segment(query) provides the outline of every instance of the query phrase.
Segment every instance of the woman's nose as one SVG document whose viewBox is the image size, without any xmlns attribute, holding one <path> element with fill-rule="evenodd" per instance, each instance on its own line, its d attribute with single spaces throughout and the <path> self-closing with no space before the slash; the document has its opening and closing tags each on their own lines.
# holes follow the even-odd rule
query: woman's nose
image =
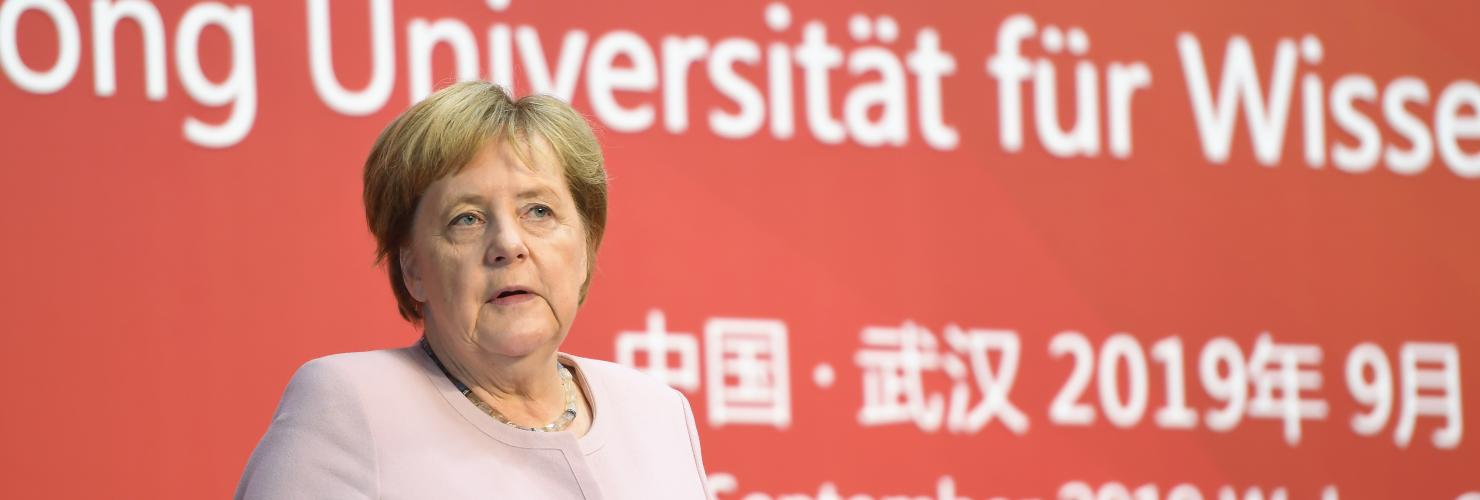
<svg viewBox="0 0 1480 500">
<path fill-rule="evenodd" d="M 502 217 L 492 228 L 492 240 L 487 251 L 486 259 L 493 265 L 503 265 L 526 259 L 528 255 L 528 250 L 523 239 L 525 235 L 515 219 L 509 217 Z"/>
</svg>

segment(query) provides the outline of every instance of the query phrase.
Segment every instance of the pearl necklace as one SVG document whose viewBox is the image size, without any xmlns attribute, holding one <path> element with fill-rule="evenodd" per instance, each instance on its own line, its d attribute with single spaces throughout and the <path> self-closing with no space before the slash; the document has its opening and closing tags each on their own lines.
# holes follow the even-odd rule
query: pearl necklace
<svg viewBox="0 0 1480 500">
<path fill-rule="evenodd" d="M 569 369 L 557 361 L 556 363 L 565 397 L 565 410 L 553 421 L 543 426 L 537 427 L 527 427 L 511 421 L 491 406 L 483 401 L 464 384 L 451 374 L 432 350 L 424 335 L 419 342 L 420 346 L 434 362 L 443 373 L 473 405 L 500 422 L 519 429 L 529 431 L 552 432 L 561 431 L 565 429 L 574 421 L 577 414 L 575 403 L 575 395 L 572 389 L 573 381 L 573 376 Z"/>
</svg>

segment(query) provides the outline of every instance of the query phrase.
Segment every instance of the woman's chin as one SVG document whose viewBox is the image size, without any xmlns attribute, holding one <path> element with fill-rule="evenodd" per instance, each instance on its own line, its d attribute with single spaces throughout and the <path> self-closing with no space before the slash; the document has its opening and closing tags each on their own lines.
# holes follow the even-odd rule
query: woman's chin
<svg viewBox="0 0 1480 500">
<path fill-rule="evenodd" d="M 489 325 L 485 328 L 480 328 L 478 342 L 483 351 L 509 357 L 521 357 L 538 352 L 558 342 L 557 335 L 554 328 L 546 324 L 527 324 L 535 322 L 516 322 L 515 324 L 501 325 Z"/>
</svg>

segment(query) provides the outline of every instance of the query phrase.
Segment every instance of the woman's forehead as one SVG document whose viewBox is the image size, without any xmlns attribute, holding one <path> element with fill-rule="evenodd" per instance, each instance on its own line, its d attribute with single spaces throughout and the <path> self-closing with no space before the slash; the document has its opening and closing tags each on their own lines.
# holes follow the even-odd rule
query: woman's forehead
<svg viewBox="0 0 1480 500">
<path fill-rule="evenodd" d="M 534 137 L 527 141 L 489 139 L 468 163 L 450 175 L 436 182 L 432 187 L 434 197 L 448 200 L 483 199 L 513 195 L 520 198 L 542 195 L 556 195 L 563 190 L 564 178 L 558 163 L 546 142 Z"/>
<path fill-rule="evenodd" d="M 507 134 L 501 137 L 494 137 L 487 140 L 480 147 L 476 155 L 468 164 L 471 165 L 480 161 L 498 160 L 533 173 L 554 177 L 560 173 L 559 163 L 549 143 L 538 134 L 532 133 L 524 137 L 513 137 Z"/>
</svg>

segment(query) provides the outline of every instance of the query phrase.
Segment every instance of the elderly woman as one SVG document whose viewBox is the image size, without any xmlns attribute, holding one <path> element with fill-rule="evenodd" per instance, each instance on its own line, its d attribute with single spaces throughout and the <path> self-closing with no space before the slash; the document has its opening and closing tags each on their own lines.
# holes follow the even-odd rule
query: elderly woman
<svg viewBox="0 0 1480 500">
<path fill-rule="evenodd" d="M 236 498 L 599 499 L 706 499 L 707 486 L 693 414 L 684 396 L 655 379 L 624 366 L 560 352 L 587 292 L 606 220 L 606 177 L 599 145 L 585 120 L 565 103 L 534 95 L 514 101 L 495 84 L 471 82 L 452 85 L 405 111 L 380 134 L 364 166 L 365 213 L 402 316 L 424 330 L 419 341 L 405 348 L 332 355 L 307 362 L 292 377 L 268 430 L 251 456 L 236 492 Z"/>
</svg>

